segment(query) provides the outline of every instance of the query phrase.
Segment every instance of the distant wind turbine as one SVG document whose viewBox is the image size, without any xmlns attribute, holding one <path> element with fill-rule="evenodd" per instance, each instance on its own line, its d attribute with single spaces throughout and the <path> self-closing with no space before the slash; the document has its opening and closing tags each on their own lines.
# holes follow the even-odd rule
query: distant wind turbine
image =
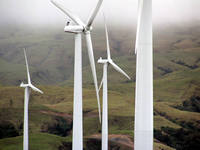
<svg viewBox="0 0 200 150">
<path fill-rule="evenodd" d="M 81 19 L 80 19 L 66 8 L 60 3 L 56 0 L 51 0 L 52 3 L 69 17 L 72 21 L 73 22 L 69 21 L 64 29 L 65 32 L 74 33 L 75 37 L 75 55 L 74 76 L 74 99 L 73 120 L 73 140 L 72 149 L 75 150 L 82 150 L 83 148 L 83 135 L 82 118 L 83 114 L 82 109 L 82 49 L 81 34 L 83 33 L 86 37 L 86 42 L 88 50 L 88 54 L 94 82 L 96 93 L 98 105 L 99 115 L 99 120 L 101 123 L 101 111 L 99 99 L 98 86 L 94 57 L 93 50 L 90 31 L 91 32 L 92 28 L 91 26 L 98 12 L 103 1 L 104 0 L 99 0 L 97 4 L 95 9 L 92 12 L 86 24 L 83 23 Z"/>
<path fill-rule="evenodd" d="M 24 84 L 23 81 L 20 85 L 20 87 L 21 87 L 25 88 L 24 103 L 24 129 L 23 144 L 23 148 L 24 150 L 28 150 L 29 148 L 29 141 L 28 126 L 28 106 L 29 102 L 30 90 L 31 89 L 42 94 L 43 94 L 43 92 L 37 88 L 33 85 L 32 85 L 30 77 L 29 69 L 27 59 L 26 52 L 24 48 L 25 63 L 26 61 L 27 74 L 28 84 Z"/>
<path fill-rule="evenodd" d="M 101 83 L 99 87 L 99 91 L 101 87 L 103 84 L 103 103 L 102 120 L 102 150 L 108 150 L 108 97 L 107 80 L 107 69 L 109 64 L 117 71 L 122 74 L 130 80 L 130 77 L 119 67 L 115 64 L 111 58 L 110 49 L 109 43 L 108 34 L 106 23 L 105 24 L 106 41 L 107 43 L 107 59 L 102 59 L 100 56 L 100 60 L 99 58 L 98 63 L 104 64 L 103 65 L 103 77 Z"/>
<path fill-rule="evenodd" d="M 152 0 L 139 0 L 138 3 L 138 22 L 137 29 L 136 42 L 135 49 L 137 62 L 136 65 L 136 75 L 135 108 L 135 114 L 134 145 L 135 150 L 153 150 L 153 57 L 152 34 Z"/>
</svg>

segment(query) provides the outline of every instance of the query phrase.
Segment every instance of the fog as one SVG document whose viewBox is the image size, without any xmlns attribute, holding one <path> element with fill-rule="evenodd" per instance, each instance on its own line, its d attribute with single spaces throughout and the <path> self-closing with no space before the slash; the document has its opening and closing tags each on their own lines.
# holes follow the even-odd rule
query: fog
<svg viewBox="0 0 200 150">
<path fill-rule="evenodd" d="M 0 25 L 15 24 L 42 25 L 47 25 L 52 26 L 64 23 L 66 16 L 51 4 L 49 0 L 0 0 Z M 194 22 L 199 21 L 200 15 L 200 0 L 153 0 L 153 20 L 155 24 L 165 24 L 185 22 Z M 98 24 L 103 22 L 103 17 L 102 12 L 106 13 L 107 21 L 110 23 L 118 25 L 131 25 L 136 22 L 137 14 L 137 0 L 104 0 L 101 10 L 96 19 L 94 23 Z M 97 0 L 60 0 L 64 5 L 79 16 L 80 16 L 82 20 L 86 21 L 93 8 L 97 2 Z"/>
</svg>

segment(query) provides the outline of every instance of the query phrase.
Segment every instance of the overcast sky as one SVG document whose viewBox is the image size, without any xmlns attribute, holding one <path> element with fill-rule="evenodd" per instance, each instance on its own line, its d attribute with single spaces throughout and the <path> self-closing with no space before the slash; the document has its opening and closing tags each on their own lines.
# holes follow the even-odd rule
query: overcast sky
<svg viewBox="0 0 200 150">
<path fill-rule="evenodd" d="M 56 24 L 64 22 L 65 15 L 62 13 L 50 3 L 50 0 L 0 0 L 0 25 L 5 25 L 9 22 L 14 23 L 18 22 L 22 23 L 26 23 L 31 25 L 38 24 L 44 25 L 49 24 L 49 25 Z M 175 23 L 184 21 L 185 22 L 194 22 L 200 19 L 200 0 L 153 0 L 153 15 L 154 23 Z M 103 5 L 101 12 L 104 11 L 107 17 L 107 21 L 111 23 L 118 24 L 134 24 L 137 16 L 137 0 L 104 0 Z M 59 0 L 64 3 L 66 7 L 73 11 L 85 21 L 98 0 Z M 102 13 L 99 13 L 95 23 L 103 22 Z"/>
</svg>

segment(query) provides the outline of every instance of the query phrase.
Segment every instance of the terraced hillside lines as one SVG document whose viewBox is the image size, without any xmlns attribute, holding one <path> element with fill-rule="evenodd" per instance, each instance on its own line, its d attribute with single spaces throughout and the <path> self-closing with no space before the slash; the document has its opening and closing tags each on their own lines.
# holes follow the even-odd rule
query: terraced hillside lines
<svg viewBox="0 0 200 150">
<path fill-rule="evenodd" d="M 154 118 L 154 123 L 155 121 L 154 126 L 154 128 L 158 130 L 162 128 L 163 127 L 170 127 L 176 129 L 182 128 L 181 127 L 181 126 L 167 119 L 167 116 L 166 118 L 163 114 L 163 116 L 159 115 L 155 115 Z"/>
<path fill-rule="evenodd" d="M 198 88 L 200 84 L 200 78 L 199 73 L 200 75 L 200 70 L 198 67 L 197 69 L 191 70 L 181 71 L 177 71 L 160 79 L 154 81 L 154 99 L 157 101 L 169 101 L 173 102 L 178 101 L 176 102 L 185 100 L 189 98 L 195 94 L 199 95 L 200 93 L 196 91 Z"/>
<path fill-rule="evenodd" d="M 174 108 L 173 105 L 176 105 L 172 103 L 161 102 L 157 102 L 155 105 L 155 110 L 158 114 L 167 119 L 173 122 L 174 123 L 178 124 L 179 126 L 186 127 L 185 124 L 187 124 L 188 122 L 188 124 L 192 123 L 193 125 L 194 126 L 198 128 L 200 127 L 199 125 L 200 117 L 200 113 L 186 111 L 182 111 Z"/>
</svg>

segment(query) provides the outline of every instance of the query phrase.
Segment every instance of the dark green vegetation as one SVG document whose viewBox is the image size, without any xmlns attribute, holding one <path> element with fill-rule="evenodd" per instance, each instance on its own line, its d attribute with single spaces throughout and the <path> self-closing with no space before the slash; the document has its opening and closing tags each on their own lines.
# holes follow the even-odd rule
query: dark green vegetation
<svg viewBox="0 0 200 150">
<path fill-rule="evenodd" d="M 46 121 L 42 127 L 42 132 L 48 132 L 48 133 L 57 135 L 62 136 L 67 136 L 69 135 L 68 131 L 69 133 L 72 129 L 72 123 L 71 119 L 70 121 L 65 120 L 63 117 L 55 117 L 53 123 L 51 122 L 53 121 L 47 122 Z"/>
<path fill-rule="evenodd" d="M 0 28 L 1 32 L 0 39 L 0 142 L 0 150 L 13 150 L 22 149 L 23 121 L 23 89 L 18 87 L 21 81 L 26 81 L 26 74 L 24 58 L 22 48 L 24 47 L 28 48 L 27 54 L 30 65 L 31 75 L 32 79 L 35 84 L 40 84 L 39 88 L 43 90 L 45 94 L 41 95 L 32 91 L 29 108 L 30 136 L 30 150 L 38 150 L 42 149 L 55 150 L 67 150 L 71 148 L 73 96 L 73 64 L 74 60 L 73 55 L 73 36 L 64 33 L 58 28 L 45 30 L 33 28 L 25 29 L 18 27 L 7 26 Z M 192 25 L 184 24 L 184 26 L 164 26 L 160 29 L 155 25 L 154 36 L 154 108 L 155 150 L 170 150 L 174 149 L 183 150 L 195 150 L 199 149 L 200 131 L 200 115 L 199 111 L 200 105 L 200 30 L 199 25 Z M 114 28 L 110 31 L 111 53 L 114 61 L 130 75 L 132 79 L 131 82 L 127 80 L 113 69 L 109 68 L 108 82 L 109 90 L 109 138 L 110 148 L 124 150 L 132 149 L 133 145 L 134 111 L 135 63 L 134 48 L 133 44 L 135 32 Z M 85 46 L 85 42 L 83 42 L 83 83 L 84 88 L 83 92 L 84 100 L 84 147 L 88 150 L 100 149 L 100 139 L 101 127 L 98 121 L 97 105 L 87 53 Z M 97 28 L 93 33 L 94 42 L 95 60 L 102 56 L 106 57 L 105 44 L 105 36 L 102 28 Z M 102 66 L 97 64 L 98 81 L 101 81 L 102 71 Z"/>
<path fill-rule="evenodd" d="M 162 127 L 161 130 L 155 130 L 154 132 L 155 138 L 159 140 L 161 142 L 163 142 L 172 147 L 176 148 L 178 150 L 198 150 L 200 146 L 200 132 L 199 128 L 195 129 L 186 129 L 182 128 L 178 129 L 174 129 L 169 127 Z"/>
<path fill-rule="evenodd" d="M 183 102 L 182 105 L 177 106 L 176 108 L 180 109 L 181 110 L 191 111 L 196 112 L 200 112 L 200 97 L 198 96 L 196 97 L 194 96 L 190 98 L 190 99 Z"/>
<path fill-rule="evenodd" d="M 0 125 L 0 139 L 5 138 L 19 136 L 19 134 L 17 130 L 14 125 L 9 122 L 2 122 Z"/>
</svg>

